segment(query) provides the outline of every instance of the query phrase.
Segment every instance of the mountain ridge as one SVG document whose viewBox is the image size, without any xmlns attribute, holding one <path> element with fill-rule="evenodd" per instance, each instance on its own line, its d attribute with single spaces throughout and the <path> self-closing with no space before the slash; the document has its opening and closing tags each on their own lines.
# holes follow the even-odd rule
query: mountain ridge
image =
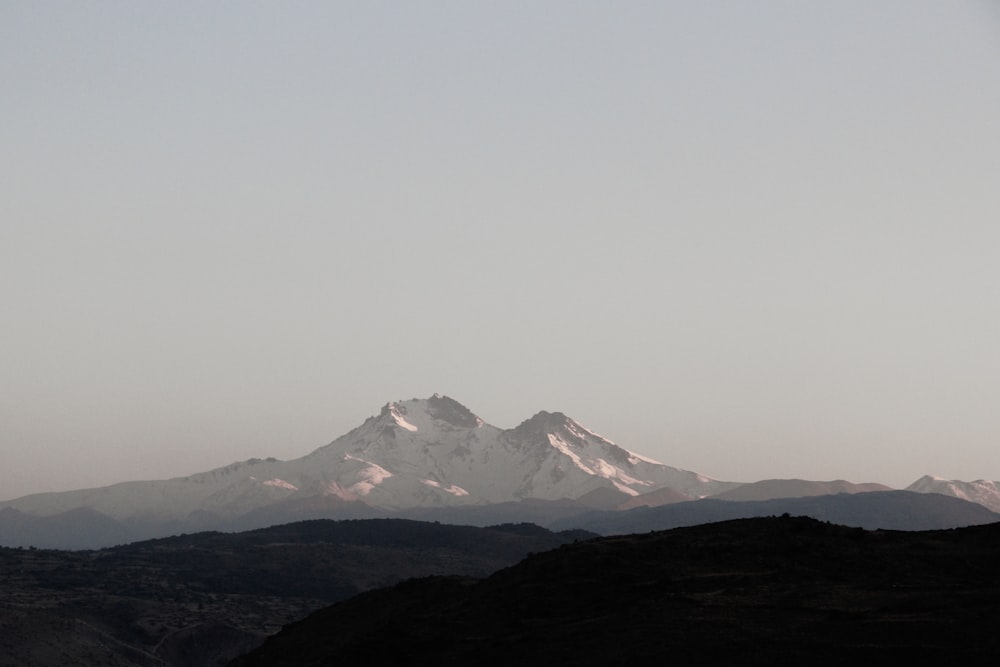
<svg viewBox="0 0 1000 667">
<path fill-rule="evenodd" d="M 922 493 L 936 493 L 952 496 L 980 504 L 996 512 L 1000 512 L 1000 481 L 980 479 L 969 482 L 958 480 L 949 480 L 926 474 L 905 489 Z"/>
<path fill-rule="evenodd" d="M 670 466 L 623 447 L 558 411 L 539 411 L 510 429 L 490 425 L 452 397 L 435 393 L 431 397 L 392 401 L 344 434 L 296 459 L 253 458 L 197 473 L 164 480 L 128 481 L 97 488 L 35 494 L 1 502 L 0 507 L 19 511 L 20 515 L 0 515 L 0 544 L 11 546 L 34 544 L 63 548 L 98 547 L 113 543 L 205 529 L 245 529 L 308 518 L 375 518 L 389 516 L 463 516 L 480 525 L 490 517 L 543 523 L 597 509 L 620 509 L 681 503 L 708 497 L 753 500 L 886 490 L 888 486 L 841 481 L 773 480 L 745 483 L 716 480 L 699 473 Z M 1000 511 L 1000 483 L 985 480 L 962 482 L 925 476 L 907 488 L 915 492 L 945 494 Z M 60 536 L 59 525 L 71 525 L 78 538 L 68 541 Z M 86 509 L 73 523 L 66 513 Z"/>
<path fill-rule="evenodd" d="M 292 521 L 296 517 L 277 510 L 324 505 L 334 519 L 341 510 L 352 516 L 375 516 L 420 508 L 473 506 L 534 500 L 555 501 L 600 497 L 602 506 L 667 487 L 690 498 L 710 495 L 739 485 L 672 467 L 623 448 L 559 412 L 540 411 L 509 430 L 490 425 L 448 395 L 435 394 L 428 398 L 392 401 L 345 434 L 297 459 L 254 458 L 202 472 L 166 480 L 130 481 L 92 489 L 36 494 L 0 503 L 0 508 L 8 507 L 35 517 L 55 516 L 84 507 L 116 520 L 149 528 L 138 531 L 137 538 L 154 536 L 155 525 L 168 526 L 175 532 L 193 524 L 200 529 L 236 522 L 246 528 L 249 515 Z"/>
</svg>

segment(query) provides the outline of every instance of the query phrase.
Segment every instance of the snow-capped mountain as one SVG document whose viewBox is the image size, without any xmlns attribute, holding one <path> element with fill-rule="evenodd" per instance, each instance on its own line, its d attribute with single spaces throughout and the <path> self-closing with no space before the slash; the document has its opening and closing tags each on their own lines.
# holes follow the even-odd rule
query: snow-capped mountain
<svg viewBox="0 0 1000 667">
<path fill-rule="evenodd" d="M 580 497 L 598 488 L 610 487 L 629 497 L 667 486 L 693 497 L 712 494 L 735 485 L 670 467 L 625 450 L 560 413 L 541 412 L 508 431 L 487 424 L 451 398 L 436 395 L 430 398 L 387 404 L 378 415 L 351 432 L 304 458 L 310 465 L 331 472 L 324 480 L 326 492 L 388 508 L 450 504 L 494 503 L 531 498 L 551 500 Z"/>
<path fill-rule="evenodd" d="M 68 492 L 36 494 L 0 504 L 29 514 L 45 516 L 85 507 L 114 518 L 148 521 L 187 521 L 198 515 L 231 519 L 259 509 L 304 498 L 326 497 L 330 502 L 396 510 L 419 507 L 476 505 L 532 499 L 547 500 L 574 499 L 604 488 L 620 494 L 623 500 L 666 487 L 691 498 L 709 496 L 739 485 L 667 466 L 622 448 L 560 413 L 540 412 L 515 428 L 506 430 L 487 424 L 455 400 L 436 394 L 429 398 L 389 403 L 355 429 L 302 458 L 289 461 L 253 459 L 195 475 L 159 481 L 128 482 L 100 488 Z"/>
<path fill-rule="evenodd" d="M 925 475 L 906 488 L 906 490 L 924 493 L 935 493 L 952 496 L 982 505 L 996 512 L 1000 512 L 1000 482 L 988 480 L 977 480 L 969 482 L 957 480 L 949 480 L 929 475 Z"/>
</svg>

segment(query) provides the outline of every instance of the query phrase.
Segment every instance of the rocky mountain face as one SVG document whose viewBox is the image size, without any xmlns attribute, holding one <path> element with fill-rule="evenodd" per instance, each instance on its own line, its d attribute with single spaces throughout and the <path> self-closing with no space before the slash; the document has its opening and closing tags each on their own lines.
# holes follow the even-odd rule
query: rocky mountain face
<svg viewBox="0 0 1000 667">
<path fill-rule="evenodd" d="M 617 505 L 640 495 L 666 490 L 684 500 L 712 495 L 739 486 L 661 464 L 614 444 L 561 413 L 540 412 L 511 430 L 490 426 L 454 399 L 436 394 L 429 398 L 388 403 L 360 426 L 302 458 L 289 461 L 253 459 L 190 476 L 165 480 L 128 482 L 95 489 L 33 495 L 0 504 L 0 529 L 7 522 L 3 544 L 19 545 L 8 537 L 18 531 L 30 534 L 31 518 L 49 518 L 86 508 L 95 524 L 95 534 L 115 534 L 115 528 L 105 525 L 108 517 L 132 531 L 133 539 L 193 530 L 236 527 L 249 528 L 301 518 L 370 518 L 423 508 L 473 507 L 530 501 L 558 501 L 581 499 L 581 508 Z"/>
</svg>

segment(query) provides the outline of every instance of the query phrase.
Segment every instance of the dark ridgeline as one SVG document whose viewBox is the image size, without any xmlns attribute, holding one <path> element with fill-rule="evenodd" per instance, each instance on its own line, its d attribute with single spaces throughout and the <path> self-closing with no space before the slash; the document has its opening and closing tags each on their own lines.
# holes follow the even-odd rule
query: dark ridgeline
<svg viewBox="0 0 1000 667">
<path fill-rule="evenodd" d="M 390 585 L 406 578 L 448 574 L 481 577 L 518 561 L 530 552 L 546 551 L 572 540 L 594 536 L 579 530 L 559 535 L 533 525 L 507 525 L 482 528 L 397 520 L 318 521 L 282 525 L 243 533 L 203 533 L 165 538 L 96 551 L 64 551 L 0 548 L 0 667 L 52 667 L 70 664 L 84 665 L 205 667 L 222 664 L 260 644 L 266 636 L 313 611 L 371 588 Z"/>
<path fill-rule="evenodd" d="M 901 660 L 944 665 L 1000 658 L 1000 524 L 927 532 L 868 531 L 824 523 L 809 518 L 784 516 L 738 520 L 647 534 L 594 539 L 534 555 L 483 580 L 458 577 L 439 577 L 409 581 L 334 605 L 288 627 L 252 653 L 231 663 L 232 667 L 395 664 L 418 665 L 611 665 L 615 664 L 760 665 L 803 663 L 814 665 L 885 664 Z"/>
</svg>

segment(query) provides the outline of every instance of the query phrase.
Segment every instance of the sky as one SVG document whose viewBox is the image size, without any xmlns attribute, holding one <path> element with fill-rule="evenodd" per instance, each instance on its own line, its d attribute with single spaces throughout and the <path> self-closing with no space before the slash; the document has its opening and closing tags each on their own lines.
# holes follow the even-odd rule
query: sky
<svg viewBox="0 0 1000 667">
<path fill-rule="evenodd" d="M 630 450 L 719 479 L 747 482 L 766 478 L 845 479 L 904 487 L 926 473 L 961 480 L 1000 478 L 1000 3 L 987 0 L 691 1 L 320 2 L 160 3 L 5 1 L 0 13 L 0 498 L 184 475 L 255 457 L 297 458 L 349 431 L 389 401 L 446 393 L 495 426 L 511 428 L 540 410 L 560 411 Z"/>
</svg>

